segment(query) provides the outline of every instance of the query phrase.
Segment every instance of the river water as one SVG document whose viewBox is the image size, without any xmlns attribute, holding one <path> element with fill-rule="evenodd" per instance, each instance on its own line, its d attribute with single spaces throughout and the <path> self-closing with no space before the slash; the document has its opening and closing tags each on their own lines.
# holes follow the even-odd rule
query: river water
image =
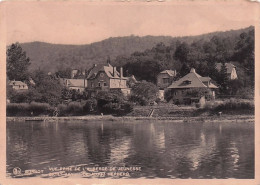
<svg viewBox="0 0 260 185">
<path fill-rule="evenodd" d="M 229 178 L 250 179 L 254 178 L 254 123 L 180 123 L 157 121 L 80 121 L 55 122 L 7 122 L 7 176 L 11 175 L 15 173 L 14 169 L 20 169 L 22 174 L 27 170 L 44 170 L 40 172 L 56 167 L 66 167 L 74 165 L 84 165 L 87 167 L 141 167 L 139 171 L 130 171 L 126 178 L 180 178 L 184 179 L 191 178 L 201 178 L 205 179 L 218 178 Z M 31 176 L 40 176 L 40 173 Z"/>
</svg>

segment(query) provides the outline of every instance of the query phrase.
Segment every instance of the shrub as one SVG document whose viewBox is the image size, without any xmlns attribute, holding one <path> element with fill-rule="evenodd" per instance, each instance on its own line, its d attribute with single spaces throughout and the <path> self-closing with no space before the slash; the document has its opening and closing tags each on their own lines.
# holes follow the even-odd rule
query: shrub
<svg viewBox="0 0 260 185">
<path fill-rule="evenodd" d="M 126 114 L 132 111 L 133 109 L 133 105 L 130 103 L 126 102 L 125 98 L 121 91 L 102 91 L 98 93 L 97 98 L 97 107 L 99 111 L 105 114 L 112 114 L 121 115 Z"/>
<path fill-rule="evenodd" d="M 68 104 L 67 109 L 67 113 L 70 115 L 83 115 L 84 111 L 83 113 L 83 105 L 79 102 L 72 102 Z"/>
<path fill-rule="evenodd" d="M 83 108 L 84 112 L 88 113 L 95 112 L 96 112 L 97 108 L 97 100 L 93 98 L 92 99 L 88 99 L 85 104 Z"/>
<path fill-rule="evenodd" d="M 28 107 L 28 111 L 32 114 L 31 115 L 35 116 L 43 114 L 44 115 L 50 115 L 53 111 L 53 109 L 49 104 L 45 103 L 41 103 L 33 102 L 31 103 L 30 103 Z"/>
<path fill-rule="evenodd" d="M 33 102 L 29 104 L 27 103 L 15 103 L 7 104 L 7 110 L 6 108 L 7 114 L 7 116 L 30 116 L 47 115 L 51 115 L 53 111 L 53 109 L 50 105 L 46 103 L 41 103 Z"/>
<path fill-rule="evenodd" d="M 57 107 L 58 111 L 58 116 L 66 116 L 67 112 L 67 105 L 63 104 L 59 104 Z"/>
</svg>

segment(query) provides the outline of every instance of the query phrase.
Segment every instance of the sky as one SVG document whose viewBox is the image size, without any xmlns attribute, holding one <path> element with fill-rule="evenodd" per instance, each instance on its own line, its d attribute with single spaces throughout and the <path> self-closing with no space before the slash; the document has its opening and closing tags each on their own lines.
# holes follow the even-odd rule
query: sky
<svg viewBox="0 0 260 185">
<path fill-rule="evenodd" d="M 39 41 L 60 44 L 87 44 L 99 41 L 111 37 L 135 35 L 140 36 L 152 35 L 156 36 L 160 35 L 173 36 L 184 36 L 197 35 L 217 31 L 227 31 L 227 30 L 244 28 L 254 24 L 256 16 L 255 14 L 256 10 L 254 3 L 250 3 L 245 1 L 241 2 L 205 2 L 183 2 L 179 1 L 171 2 L 159 2 L 155 3 L 141 2 L 84 2 L 80 1 L 74 2 L 30 2 L 5 2 L 6 38 L 7 45 L 14 42 L 24 42 Z"/>
</svg>

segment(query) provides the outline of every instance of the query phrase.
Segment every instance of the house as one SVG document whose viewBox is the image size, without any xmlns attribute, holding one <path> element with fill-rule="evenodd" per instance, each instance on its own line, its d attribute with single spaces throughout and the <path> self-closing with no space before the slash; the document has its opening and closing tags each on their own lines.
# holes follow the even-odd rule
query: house
<svg viewBox="0 0 260 185">
<path fill-rule="evenodd" d="M 121 67 L 119 73 L 116 69 L 116 67 L 113 67 L 109 62 L 105 65 L 97 65 L 95 64 L 89 72 L 87 78 L 87 91 L 92 94 L 90 95 L 95 95 L 98 91 L 115 90 L 120 90 L 126 95 L 130 94 L 130 90 L 127 86 L 127 78 L 123 76 L 123 68 Z"/>
<path fill-rule="evenodd" d="M 176 76 L 176 70 L 165 70 L 161 72 L 157 75 L 157 85 L 161 90 L 166 88 L 170 85 L 171 85 L 173 81 L 175 76 Z"/>
<path fill-rule="evenodd" d="M 79 92 L 83 92 L 87 86 L 87 80 L 85 79 L 70 79 L 62 78 L 64 79 L 60 79 L 61 83 L 69 89 L 73 90 L 73 89 L 78 91 Z"/>
<path fill-rule="evenodd" d="M 13 80 L 14 81 L 10 81 L 9 84 L 14 90 L 20 91 L 24 91 L 28 90 L 28 85 L 25 83 L 21 81 L 17 81 Z"/>
<path fill-rule="evenodd" d="M 236 66 L 235 66 L 231 63 L 225 63 L 225 65 L 227 69 L 228 78 L 231 80 L 237 79 L 238 78 L 236 70 Z M 222 63 L 217 63 L 216 65 L 216 69 L 220 72 L 221 71 Z"/>
<path fill-rule="evenodd" d="M 215 99 L 215 91 L 218 87 L 213 84 L 210 77 L 203 77 L 196 73 L 195 69 L 193 67 L 188 74 L 180 79 L 172 83 L 168 88 L 171 92 L 171 95 L 175 104 L 190 104 L 194 102 L 195 103 L 204 103 L 205 101 L 206 100 Z"/>
</svg>

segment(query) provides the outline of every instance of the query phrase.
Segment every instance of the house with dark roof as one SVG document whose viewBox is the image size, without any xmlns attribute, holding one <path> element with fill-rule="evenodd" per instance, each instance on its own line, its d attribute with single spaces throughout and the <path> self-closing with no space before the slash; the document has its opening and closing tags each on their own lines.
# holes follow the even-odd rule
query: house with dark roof
<svg viewBox="0 0 260 185">
<path fill-rule="evenodd" d="M 14 81 L 10 81 L 9 84 L 14 90 L 20 91 L 24 91 L 28 90 L 28 85 L 25 83 L 21 81 L 17 81 L 13 80 Z"/>
<path fill-rule="evenodd" d="M 157 85 L 160 89 L 164 89 L 168 87 L 168 86 L 172 84 L 173 81 L 175 76 L 176 76 L 176 70 L 165 70 L 161 72 L 157 75 Z"/>
<path fill-rule="evenodd" d="M 231 80 L 237 79 L 238 78 L 236 70 L 236 66 L 231 63 L 225 63 L 225 65 L 227 69 L 228 78 Z M 220 73 L 221 69 L 222 63 L 217 63 L 216 66 L 216 68 Z"/>
<path fill-rule="evenodd" d="M 117 67 L 113 67 L 109 62 L 105 65 L 103 65 L 97 64 L 99 65 L 94 65 L 90 71 L 88 72 L 87 79 L 87 91 L 93 95 L 102 90 L 102 91 L 107 90 L 121 90 L 125 95 L 130 94 L 130 90 L 127 86 L 127 78 L 123 76 L 123 70 L 122 66 L 119 73 L 116 68 Z"/>
<path fill-rule="evenodd" d="M 173 82 L 168 88 L 171 92 L 172 98 L 173 98 L 173 102 L 177 104 L 190 104 L 194 102 L 197 103 L 202 103 L 207 100 L 214 99 L 215 97 L 215 91 L 218 87 L 212 83 L 212 81 L 210 77 L 203 77 L 196 73 L 195 69 L 193 67 L 188 74 L 178 80 Z"/>
</svg>

